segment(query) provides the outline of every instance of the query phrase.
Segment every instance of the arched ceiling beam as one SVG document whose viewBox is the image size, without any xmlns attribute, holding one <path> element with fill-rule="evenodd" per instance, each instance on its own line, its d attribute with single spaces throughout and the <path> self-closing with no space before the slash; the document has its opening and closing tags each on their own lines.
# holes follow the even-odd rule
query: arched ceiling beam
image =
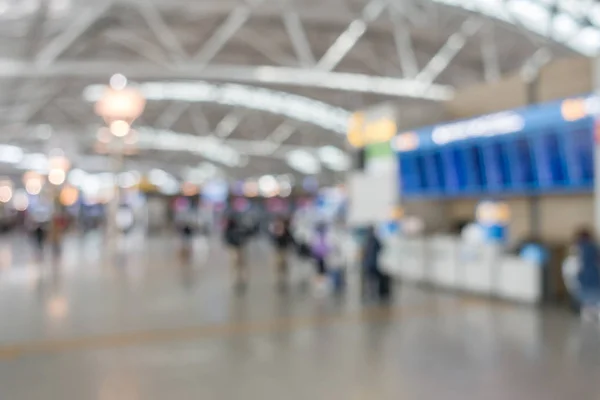
<svg viewBox="0 0 600 400">
<path fill-rule="evenodd" d="M 44 68 L 39 68 L 35 65 L 24 61 L 0 59 L 0 78 L 29 77 L 74 77 L 106 79 L 117 71 L 133 79 L 141 80 L 148 79 L 202 79 L 260 84 L 267 84 L 326 89 L 354 92 L 369 93 L 388 96 L 413 98 L 437 101 L 443 101 L 453 98 L 454 89 L 445 85 L 430 85 L 417 80 L 374 76 L 351 73 L 334 72 L 297 68 L 262 66 L 212 65 L 199 69 L 193 64 L 184 64 L 170 65 L 166 67 L 144 62 L 65 61 L 56 62 Z"/>
<path fill-rule="evenodd" d="M 600 3 L 590 0 L 557 0 L 553 1 L 543 0 L 429 0 L 435 3 L 446 5 L 483 15 L 489 18 L 497 20 L 526 29 L 536 34 L 555 42 L 560 43 L 579 53 L 589 56 L 596 56 L 600 50 Z"/>
</svg>

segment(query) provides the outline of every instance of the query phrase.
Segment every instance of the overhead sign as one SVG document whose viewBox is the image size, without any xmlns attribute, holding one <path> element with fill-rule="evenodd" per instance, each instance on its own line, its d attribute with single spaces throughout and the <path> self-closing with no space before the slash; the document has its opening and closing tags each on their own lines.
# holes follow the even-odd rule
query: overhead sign
<svg viewBox="0 0 600 400">
<path fill-rule="evenodd" d="M 397 133 L 397 128 L 394 110 L 388 106 L 382 106 L 371 110 L 358 112 L 354 113 L 351 117 L 348 126 L 347 138 L 349 143 L 354 147 L 359 148 L 378 143 L 389 142 Z"/>
<path fill-rule="evenodd" d="M 405 152 L 415 150 L 419 148 L 428 148 L 441 146 L 456 142 L 472 139 L 491 137 L 515 134 L 524 131 L 537 129 L 541 126 L 558 125 L 582 120 L 598 115 L 600 111 L 600 96 L 590 95 L 545 103 L 508 111 L 481 116 L 475 118 L 426 127 L 413 131 L 400 133 L 392 139 L 392 147 L 398 152 Z"/>
<path fill-rule="evenodd" d="M 508 134 L 521 131 L 525 125 L 523 116 L 515 112 L 509 111 L 479 117 L 469 120 L 452 123 L 435 127 L 432 132 L 432 139 L 435 144 L 442 145 L 447 143 L 471 138 L 493 136 Z"/>
</svg>

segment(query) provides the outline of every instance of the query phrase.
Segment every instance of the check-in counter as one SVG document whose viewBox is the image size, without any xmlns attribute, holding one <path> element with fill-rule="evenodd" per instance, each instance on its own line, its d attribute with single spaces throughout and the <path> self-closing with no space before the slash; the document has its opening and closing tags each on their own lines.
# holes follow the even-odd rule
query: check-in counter
<svg viewBox="0 0 600 400">
<path fill-rule="evenodd" d="M 543 267 L 537 263 L 507 254 L 500 245 L 486 244 L 475 245 L 462 242 L 459 238 L 450 236 L 438 236 L 429 238 L 391 238 L 385 242 L 385 250 L 380 263 L 387 272 L 405 282 L 426 282 L 438 287 L 486 296 L 491 296 L 513 301 L 533 304 L 541 301 L 543 290 Z"/>
<path fill-rule="evenodd" d="M 409 239 L 405 239 L 400 242 L 401 244 L 400 252 L 402 253 L 401 274 L 404 280 L 417 282 L 421 282 L 427 277 L 426 269 L 427 265 L 425 260 L 426 256 L 426 240 L 421 238 L 411 238 Z"/>
<path fill-rule="evenodd" d="M 458 288 L 474 293 L 488 295 L 493 293 L 495 281 L 501 256 L 501 250 L 498 246 L 489 244 L 485 245 L 475 245 L 462 243 L 460 247 L 459 263 L 462 269 L 458 282 Z"/>
<path fill-rule="evenodd" d="M 523 259 L 519 257 L 510 255 L 504 255 L 501 259 L 498 265 L 498 272 L 495 281 L 495 294 L 500 298 L 522 302 L 531 303 L 535 303 L 541 301 L 543 290 L 543 270 L 541 266 L 531 261 Z"/>
<path fill-rule="evenodd" d="M 430 263 L 430 267 L 429 271 L 430 275 L 428 281 L 434 285 L 450 289 L 457 288 L 462 269 L 459 260 L 459 256 L 460 242 L 458 238 L 450 236 L 434 236 L 429 241 L 429 255 L 428 259 Z"/>
</svg>

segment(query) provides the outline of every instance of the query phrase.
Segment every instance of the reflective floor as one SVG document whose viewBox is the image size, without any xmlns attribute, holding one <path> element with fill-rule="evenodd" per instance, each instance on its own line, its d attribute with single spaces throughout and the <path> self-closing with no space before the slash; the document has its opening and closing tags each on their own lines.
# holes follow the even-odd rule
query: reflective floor
<svg viewBox="0 0 600 400">
<path fill-rule="evenodd" d="M 269 244 L 258 242 L 251 245 L 248 252 L 251 282 L 243 296 L 232 291 L 227 255 L 218 242 L 196 240 L 194 260 L 185 263 L 179 256 L 177 238 L 144 238 L 133 235 L 120 245 L 120 255 L 116 260 L 103 254 L 100 238 L 93 235 L 83 238 L 67 238 L 62 259 L 38 261 L 24 236 L 0 238 L 0 400 L 96 399 L 100 400 L 177 399 L 440 399 L 598 399 L 600 384 L 600 330 L 560 310 L 544 310 L 399 286 L 394 304 L 387 309 L 360 302 L 356 285 L 352 283 L 345 298 L 317 297 L 297 284 L 306 272 L 299 263 L 294 266 L 288 290 L 282 293 L 276 289 Z"/>
</svg>

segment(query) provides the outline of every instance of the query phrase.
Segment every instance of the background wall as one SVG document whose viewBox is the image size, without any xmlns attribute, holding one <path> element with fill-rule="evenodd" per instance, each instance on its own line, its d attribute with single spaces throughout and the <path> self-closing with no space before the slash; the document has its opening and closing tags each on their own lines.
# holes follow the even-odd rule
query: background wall
<svg viewBox="0 0 600 400">
<path fill-rule="evenodd" d="M 591 59 L 580 57 L 558 60 L 549 64 L 541 69 L 539 77 L 539 82 L 537 96 L 540 102 L 549 101 L 591 92 L 593 91 L 593 62 Z"/>
<path fill-rule="evenodd" d="M 468 118 L 499 111 L 521 107 L 527 105 L 527 87 L 519 75 L 514 75 L 502 79 L 496 82 L 477 85 L 463 89 L 457 92 L 454 99 L 446 102 L 447 115 L 454 119 Z"/>
<path fill-rule="evenodd" d="M 541 239 L 551 243 L 568 244 L 577 230 L 583 227 L 593 228 L 593 196 L 589 194 L 546 196 L 539 198 L 539 208 L 541 223 Z M 428 232 L 447 232 L 456 221 L 473 221 L 475 217 L 475 210 L 479 199 L 458 199 L 445 201 L 426 201 L 408 202 L 405 206 L 406 215 L 417 216 L 423 219 Z M 509 227 L 509 237 L 511 243 L 515 243 L 530 236 L 530 199 L 521 197 L 505 200 L 511 210 L 511 221 Z"/>
</svg>

